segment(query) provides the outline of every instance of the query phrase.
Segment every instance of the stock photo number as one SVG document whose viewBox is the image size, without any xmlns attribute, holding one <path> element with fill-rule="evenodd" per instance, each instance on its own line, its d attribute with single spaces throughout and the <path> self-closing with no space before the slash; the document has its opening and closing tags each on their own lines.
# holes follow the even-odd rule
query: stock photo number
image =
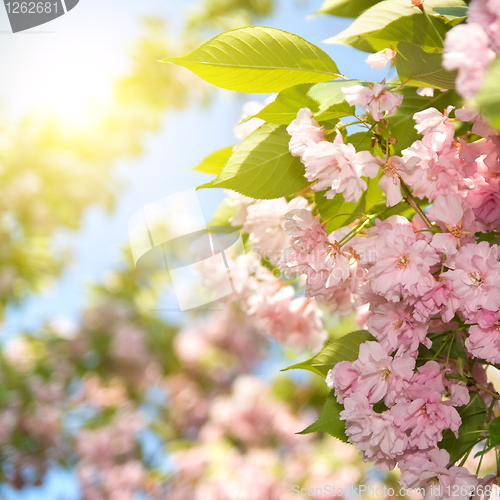
<svg viewBox="0 0 500 500">
<path fill-rule="evenodd" d="M 29 13 L 33 14 L 38 13 L 38 14 L 45 13 L 49 14 L 52 13 L 58 14 L 58 2 L 53 3 L 40 1 L 41 2 L 10 2 L 6 3 L 6 6 L 8 14 L 17 14 L 19 13 L 24 14 Z"/>
<path fill-rule="evenodd" d="M 13 32 L 15 33 L 39 26 L 54 20 L 64 15 L 75 7 L 79 2 L 79 0 L 60 0 L 16 1 L 4 0 L 5 9 Z"/>
</svg>

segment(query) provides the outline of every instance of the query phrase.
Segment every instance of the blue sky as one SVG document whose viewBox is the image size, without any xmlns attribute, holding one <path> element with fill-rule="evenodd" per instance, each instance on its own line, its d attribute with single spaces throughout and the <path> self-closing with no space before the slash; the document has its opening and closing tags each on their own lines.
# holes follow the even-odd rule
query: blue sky
<svg viewBox="0 0 500 500">
<path fill-rule="evenodd" d="M 128 240 L 128 219 L 136 211 L 145 205 L 172 193 L 195 187 L 208 179 L 206 175 L 189 170 L 213 150 L 235 143 L 232 131 L 240 116 L 242 103 L 250 99 L 264 100 L 265 95 L 246 96 L 226 91 L 217 91 L 212 105 L 204 110 L 190 109 L 168 115 L 159 134 L 147 136 L 145 154 L 133 161 L 121 162 L 116 166 L 127 185 L 111 215 L 99 207 L 90 207 L 86 212 L 81 229 L 75 232 L 63 231 L 58 235 L 75 248 L 75 261 L 65 272 L 57 285 L 43 295 L 31 298 L 20 307 L 8 310 L 4 325 L 6 336 L 22 329 L 35 328 L 42 322 L 61 315 L 77 320 L 79 310 L 85 302 L 86 288 L 89 283 L 101 281 L 107 272 L 119 264 L 121 249 Z M 79 95 L 64 94 L 64 79 L 89 67 L 96 76 L 89 84 L 97 99 L 105 99 L 111 90 L 112 81 L 126 72 L 129 64 L 128 50 L 139 34 L 139 20 L 142 15 L 157 14 L 167 19 L 174 31 L 179 29 L 184 10 L 195 2 L 167 0 L 81 0 L 75 9 L 52 22 L 24 33 L 12 34 L 4 8 L 0 6 L 0 65 L 3 77 L 0 81 L 0 102 L 9 117 L 16 120 L 27 110 L 37 109 L 41 112 L 61 95 L 72 105 L 82 104 Z M 386 76 L 386 71 L 371 70 L 364 62 L 366 55 L 348 47 L 320 43 L 350 25 L 350 20 L 323 16 L 304 19 L 321 5 L 322 0 L 312 0 L 299 6 L 291 0 L 280 0 L 276 14 L 264 24 L 296 33 L 321 47 L 331 55 L 345 76 L 379 81 Z M 53 471 L 44 490 L 37 489 L 22 495 L 22 499 L 71 500 L 79 497 L 71 476 Z M 224 195 L 221 190 L 201 190 L 199 196 L 207 221 Z M 61 75 L 62 85 L 55 89 L 47 85 L 55 75 Z M 5 493 L 1 500 L 11 500 L 19 496 Z M 192 127 L 197 129 L 195 140 Z"/>
</svg>

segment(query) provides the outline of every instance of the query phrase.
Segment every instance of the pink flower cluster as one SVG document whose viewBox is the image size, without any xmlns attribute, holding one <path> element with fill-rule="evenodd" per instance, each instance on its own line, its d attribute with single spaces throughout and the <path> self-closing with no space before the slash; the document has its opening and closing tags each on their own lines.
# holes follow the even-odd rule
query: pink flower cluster
<svg viewBox="0 0 500 500">
<path fill-rule="evenodd" d="M 354 300 L 353 295 L 358 287 L 360 280 L 364 279 L 365 271 L 357 266 L 353 254 L 346 250 L 341 250 L 335 238 L 335 234 L 327 236 L 325 226 L 318 218 L 313 217 L 310 211 L 306 209 L 292 210 L 287 216 L 286 232 L 290 237 L 290 244 L 283 251 L 281 259 L 278 264 L 287 277 L 292 278 L 305 274 L 305 291 L 306 297 L 313 297 L 324 302 L 337 302 L 337 311 L 344 315 L 352 312 Z M 336 236 L 340 239 L 346 234 Z"/>
<path fill-rule="evenodd" d="M 346 433 L 349 439 L 362 453 L 366 461 L 374 461 L 378 469 L 394 468 L 397 463 L 402 472 L 402 485 L 413 466 L 417 467 L 416 476 L 422 472 L 423 464 L 433 459 L 444 430 L 449 429 L 457 436 L 462 421 L 455 407 L 467 404 L 469 400 L 469 390 L 458 381 L 448 380 L 445 375 L 451 371 L 442 363 L 428 361 L 414 372 L 415 359 L 410 356 L 391 357 L 379 342 L 366 342 L 360 346 L 359 357 L 355 362 L 340 362 L 328 373 L 327 384 L 334 389 L 338 400 L 345 406 L 340 418 L 346 421 Z M 456 467 L 450 480 L 457 480 L 468 470 Z M 427 478 L 421 473 L 419 481 L 411 487 L 421 487 Z M 373 404 L 382 401 L 385 405 L 380 413 L 375 410 Z M 449 463 L 449 455 L 444 451 L 446 458 L 444 467 Z M 473 484 L 475 477 L 467 473 Z"/>
<path fill-rule="evenodd" d="M 375 121 L 380 121 L 386 116 L 393 115 L 401 104 L 403 100 L 403 96 L 390 91 L 386 89 L 385 85 L 376 83 L 372 88 L 361 85 L 355 85 L 350 87 L 342 88 L 344 94 L 347 102 L 351 105 L 360 105 L 365 111 L 367 107 L 369 113 Z M 391 58 L 395 56 L 395 54 L 391 54 Z"/>
<path fill-rule="evenodd" d="M 486 70 L 500 50 L 500 12 L 497 0 L 472 0 L 469 6 L 466 24 L 459 24 L 447 32 L 443 57 L 443 66 L 450 71 L 457 69 L 458 73 L 456 84 L 457 91 L 465 98 L 470 98 L 478 91 L 481 86 Z"/>
<path fill-rule="evenodd" d="M 361 230 L 361 219 L 328 235 L 325 225 L 305 207 L 286 214 L 285 230 L 291 241 L 283 251 L 279 267 L 290 278 L 304 277 L 306 296 L 316 298 L 342 312 L 358 309 L 359 317 L 375 340 L 361 344 L 357 360 L 337 363 L 327 376 L 327 382 L 344 408 L 340 418 L 345 421 L 348 440 L 381 470 L 400 466 L 402 487 L 428 487 L 428 498 L 432 497 L 431 486 L 438 484 L 445 496 L 456 485 L 472 489 L 480 483 L 466 468 L 453 466 L 447 451 L 437 449 L 445 430 L 451 430 L 457 438 L 462 421 L 457 409 L 470 401 L 470 390 L 478 391 L 486 402 L 492 397 L 482 389 L 487 383 L 481 363 L 474 364 L 470 376 L 479 384 L 469 390 L 458 363 L 438 351 L 433 360 L 419 359 L 419 348 L 433 348 L 433 336 L 455 332 L 452 338 L 463 344 L 465 355 L 460 361 L 467 364 L 475 357 L 490 363 L 500 363 L 500 247 L 478 239 L 477 233 L 500 230 L 500 138 L 478 114 L 464 108 L 455 111 L 456 119 L 473 122 L 472 132 L 484 137 L 472 143 L 456 137 L 451 105 L 442 113 L 433 107 L 414 114 L 416 131 L 423 136 L 398 157 L 387 155 L 379 185 L 386 192 L 387 207 L 402 202 L 402 187 L 416 212 L 411 222 L 405 217 L 394 215 L 384 220 L 364 220 L 372 226 Z M 302 150 L 294 150 L 306 166 L 306 176 L 319 191 L 330 187 L 329 193 L 342 192 L 347 200 L 360 199 L 351 184 L 351 169 L 343 165 L 342 138 L 339 133 L 333 144 L 311 138 L 318 129 L 308 110 L 301 110 L 301 124 L 307 116 L 308 129 L 294 125 L 291 138 L 302 129 Z M 380 165 L 380 160 L 364 158 L 369 173 Z M 325 174 L 335 173 L 338 184 L 327 183 Z M 427 199 L 431 206 L 420 208 L 418 198 Z M 382 116 L 373 108 L 370 113 L 378 121 Z"/>
<path fill-rule="evenodd" d="M 309 182 L 314 182 L 311 188 L 315 191 L 326 191 L 326 197 L 330 199 L 340 192 L 347 202 L 357 202 L 367 187 L 366 181 L 362 177 L 374 178 L 379 170 L 380 159 L 365 151 L 357 152 L 352 144 L 344 144 L 342 135 L 338 132 L 333 143 L 324 139 L 324 131 L 312 116 L 312 112 L 308 108 L 304 108 L 299 111 L 295 120 L 288 126 L 287 130 L 291 136 L 289 148 L 292 155 L 300 157 L 305 167 L 305 176 Z"/>
</svg>

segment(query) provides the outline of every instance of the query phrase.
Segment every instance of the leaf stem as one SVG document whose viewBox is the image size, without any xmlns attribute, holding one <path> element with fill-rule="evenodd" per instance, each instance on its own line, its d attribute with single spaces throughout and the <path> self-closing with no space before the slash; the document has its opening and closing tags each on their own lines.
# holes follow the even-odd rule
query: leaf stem
<svg viewBox="0 0 500 500">
<path fill-rule="evenodd" d="M 370 126 L 368 122 L 367 122 L 356 114 L 355 112 L 353 116 L 354 116 L 370 130 L 374 127 L 372 126 Z"/>
</svg>

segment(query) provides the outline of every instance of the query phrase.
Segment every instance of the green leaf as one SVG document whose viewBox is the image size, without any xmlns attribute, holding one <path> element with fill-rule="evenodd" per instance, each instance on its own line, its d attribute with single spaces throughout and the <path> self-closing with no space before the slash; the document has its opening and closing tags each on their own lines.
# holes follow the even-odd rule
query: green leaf
<svg viewBox="0 0 500 500">
<path fill-rule="evenodd" d="M 458 440 L 449 429 L 443 432 L 443 440 L 438 444 L 441 449 L 446 449 L 450 454 L 450 462 L 455 463 L 473 447 L 481 435 L 482 427 L 485 421 L 486 413 L 486 406 L 484 401 L 478 393 L 471 393 L 471 398 L 469 404 L 456 408 L 462 419 L 462 423 L 459 429 L 459 435 Z"/>
<path fill-rule="evenodd" d="M 496 231 L 493 231 L 489 232 L 484 232 L 486 233 L 480 232 L 479 232 L 474 235 L 478 238 L 477 242 L 486 241 L 491 245 L 494 244 L 500 244 L 500 232 Z"/>
<path fill-rule="evenodd" d="M 366 179 L 367 185 L 367 189 L 361 197 L 358 203 L 352 202 L 345 202 L 342 194 L 338 194 L 332 199 L 327 199 L 325 195 L 325 191 L 315 193 L 315 200 L 321 216 L 321 221 L 326 223 L 326 228 L 328 234 L 350 223 L 359 218 L 364 214 L 368 214 L 373 207 L 379 202 L 383 195 L 383 191 L 378 185 L 379 180 L 382 170 L 375 179 Z"/>
<path fill-rule="evenodd" d="M 208 156 L 199 164 L 192 170 L 200 171 L 205 173 L 219 175 L 225 165 L 231 156 L 232 155 L 234 146 L 229 146 L 215 151 Z"/>
<path fill-rule="evenodd" d="M 442 63 L 442 53 L 426 53 L 422 48 L 414 44 L 402 41 L 398 46 L 398 53 L 395 60 L 397 72 L 400 79 L 405 85 L 431 87 L 442 89 L 454 89 L 457 71 L 448 71 L 443 68 Z"/>
<path fill-rule="evenodd" d="M 294 194 L 308 186 L 308 183 L 304 176 L 304 168 L 298 157 L 293 157 L 289 152 L 288 145 L 290 138 L 285 126 L 266 123 L 251 134 L 234 150 L 233 154 L 218 177 L 212 181 L 197 188 L 226 188 L 256 199 L 271 199 Z"/>
<path fill-rule="evenodd" d="M 278 95 L 274 101 L 269 104 L 254 116 L 267 122 L 282 125 L 289 125 L 296 117 L 298 111 L 302 108 L 309 108 L 314 113 L 319 111 L 319 103 L 307 95 L 312 85 L 307 83 L 298 85 L 282 90 Z"/>
<path fill-rule="evenodd" d="M 339 71 L 334 61 L 320 48 L 298 36 L 279 29 L 258 26 L 242 28 L 225 32 L 216 36 L 202 45 L 186 56 L 170 58 L 163 61 L 182 65 L 210 83 L 226 89 L 242 92 L 278 92 L 285 88 L 302 83 L 313 83 L 331 80 L 338 76 Z"/>
<path fill-rule="evenodd" d="M 489 428 L 490 442 L 491 446 L 495 446 L 500 445 L 500 418 L 496 418 L 490 423 Z"/>
<path fill-rule="evenodd" d="M 435 29 L 430 26 L 429 21 L 425 16 L 420 13 L 416 13 L 411 15 L 398 18 L 379 30 L 362 36 L 364 37 L 371 45 L 376 52 L 384 49 L 394 47 L 396 51 L 399 42 L 404 41 L 412 43 L 428 50 L 443 49 L 443 40 L 450 26 L 442 19 L 438 17 L 429 18 L 433 24 Z M 440 38 L 437 33 L 441 34 Z"/>
<path fill-rule="evenodd" d="M 421 344 L 419 348 L 419 355 L 417 361 L 417 366 L 421 366 L 427 361 L 435 359 L 436 353 L 440 352 L 446 356 L 449 351 L 450 355 L 450 359 L 456 359 L 461 358 L 465 360 L 467 356 L 464 349 L 463 343 L 455 337 L 451 338 L 445 335 L 442 335 L 432 340 L 432 345 L 430 349 Z"/>
<path fill-rule="evenodd" d="M 372 136 L 372 132 L 364 131 L 356 132 L 346 137 L 346 142 L 353 144 L 356 150 L 359 151 L 365 150 L 370 151 L 372 150 L 371 140 Z"/>
<path fill-rule="evenodd" d="M 337 339 L 327 342 L 320 352 L 310 359 L 293 365 L 286 368 L 282 371 L 293 369 L 303 369 L 308 370 L 321 376 L 326 378 L 327 372 L 331 369 L 338 363 L 342 361 L 353 361 L 357 359 L 359 351 L 360 344 L 370 340 L 374 340 L 371 334 L 365 330 L 359 330 L 348 334 Z"/>
<path fill-rule="evenodd" d="M 364 200 L 363 213 L 370 213 L 373 208 L 385 195 L 383 190 L 378 185 L 380 178 L 383 174 L 383 170 L 380 170 L 378 176 L 372 179 L 367 179 L 367 189 L 364 195 Z"/>
<path fill-rule="evenodd" d="M 347 437 L 345 433 L 345 422 L 340 419 L 340 412 L 344 410 L 344 406 L 337 402 L 333 389 L 328 395 L 319 418 L 316 422 L 297 434 L 306 434 L 314 432 L 325 432 L 338 439 L 347 444 Z"/>
<path fill-rule="evenodd" d="M 327 199 L 325 195 L 325 191 L 315 193 L 315 200 L 321 217 L 321 221 L 325 223 L 328 234 L 360 217 L 360 213 L 357 212 L 358 204 L 353 202 L 345 202 L 342 194 L 338 194 L 332 199 Z"/>
<path fill-rule="evenodd" d="M 450 104 L 460 107 L 461 99 L 455 91 L 441 92 L 435 92 L 434 97 L 426 97 L 420 96 L 416 93 L 416 89 L 412 87 L 405 87 L 399 91 L 404 95 L 404 100 L 394 115 L 388 117 L 392 137 L 397 138 L 398 142 L 394 145 L 395 150 L 395 154 L 400 154 L 402 150 L 408 147 L 420 137 L 415 128 L 415 121 L 412 116 L 418 112 L 433 107 L 442 112 Z"/>
<path fill-rule="evenodd" d="M 313 112 L 315 119 L 321 122 L 330 120 L 334 120 L 342 117 L 352 115 L 354 111 L 354 107 L 349 105 L 345 100 L 345 95 L 340 89 L 361 83 L 357 80 L 349 80 L 340 82 L 324 82 L 316 84 L 303 84 L 288 88 L 280 92 L 275 100 L 264 108 L 255 116 L 271 123 L 287 125 L 291 123 L 296 117 L 298 111 L 302 108 L 309 108 Z"/>
<path fill-rule="evenodd" d="M 345 99 L 345 95 L 341 89 L 364 83 L 358 80 L 346 80 L 348 81 L 324 82 L 312 86 L 309 92 L 310 97 L 319 103 L 319 108 L 314 117 L 320 122 L 342 117 L 352 115 L 354 111 L 354 106 L 349 106 Z"/>
<path fill-rule="evenodd" d="M 500 55 L 496 58 L 489 67 L 484 78 L 481 88 L 471 100 L 471 105 L 477 107 L 495 129 L 500 130 L 500 93 L 498 87 L 498 83 L 500 80 Z"/>
<path fill-rule="evenodd" d="M 468 8 L 467 6 L 444 6 L 434 8 L 434 12 L 440 16 L 445 19 L 453 26 L 462 22 L 466 20 Z"/>
<path fill-rule="evenodd" d="M 322 14 L 326 14 L 343 17 L 357 17 L 364 11 L 382 0 L 326 0 L 320 8 L 314 13 L 317 15 Z"/>
<path fill-rule="evenodd" d="M 348 28 L 337 35 L 327 40 L 326 43 L 339 43 L 349 45 L 360 50 L 368 52 L 377 52 L 372 45 L 365 37 L 376 32 L 395 20 L 405 16 L 418 15 L 423 16 L 416 7 L 412 8 L 409 0 L 385 0 L 378 3 L 361 14 Z M 433 14 L 433 8 L 446 6 L 461 7 L 467 5 L 461 0 L 425 0 L 425 8 L 428 13 Z"/>
</svg>

